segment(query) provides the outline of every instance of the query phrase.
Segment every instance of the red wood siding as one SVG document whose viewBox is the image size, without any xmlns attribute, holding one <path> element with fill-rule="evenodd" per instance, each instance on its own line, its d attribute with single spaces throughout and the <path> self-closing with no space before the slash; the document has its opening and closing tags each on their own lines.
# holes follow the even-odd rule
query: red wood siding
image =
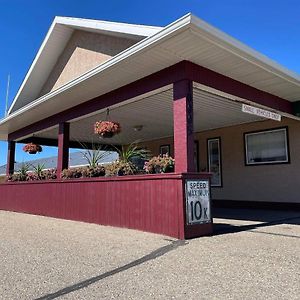
<svg viewBox="0 0 300 300">
<path fill-rule="evenodd" d="M 174 148 L 175 157 L 176 161 L 175 170 L 177 172 L 195 172 L 194 155 L 194 143 L 193 120 L 193 82 L 188 80 L 184 80 L 174 83 L 173 88 L 173 106 Z"/>
<path fill-rule="evenodd" d="M 102 178 L 83 180 L 74 180 L 39 182 L 9 183 L 0 185 L 0 209 L 4 210 L 41 215 L 52 217 L 127 228 L 168 235 L 177 238 L 184 239 L 186 229 L 184 225 L 185 214 L 183 182 L 185 176 L 178 174 L 165 174 L 163 175 L 131 176 L 111 178 Z M 199 235 L 207 234 L 211 232 L 202 232 L 200 227 Z M 196 178 L 204 178 L 199 173 Z M 187 237 L 192 237 L 188 233 Z"/>
</svg>

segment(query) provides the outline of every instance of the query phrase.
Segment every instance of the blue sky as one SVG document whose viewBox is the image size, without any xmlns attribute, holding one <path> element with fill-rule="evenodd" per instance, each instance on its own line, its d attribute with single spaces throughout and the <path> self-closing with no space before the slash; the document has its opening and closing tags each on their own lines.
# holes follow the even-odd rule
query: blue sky
<svg viewBox="0 0 300 300">
<path fill-rule="evenodd" d="M 300 0 L 294 0 L 229 0 L 225 1 L 217 0 L 189 0 L 181 1 L 175 0 L 171 1 L 167 0 L 138 1 L 114 0 L 107 1 L 87 0 L 82 1 L 70 0 L 45 0 L 41 1 L 35 0 L 0 0 L 0 35 L 1 39 L 0 56 L 0 118 L 4 116 L 7 75 L 11 73 L 11 84 L 9 100 L 12 101 L 34 57 L 40 46 L 53 19 L 57 15 L 99 19 L 132 23 L 163 26 L 175 20 L 185 14 L 191 12 L 213 25 L 296 72 L 300 74 Z M 6 163 L 6 143 L 0 141 L 0 165 Z M 20 161 L 31 158 L 18 147 L 16 160 Z M 55 149 L 45 149 L 44 153 L 38 157 L 47 156 L 57 153 Z"/>
</svg>

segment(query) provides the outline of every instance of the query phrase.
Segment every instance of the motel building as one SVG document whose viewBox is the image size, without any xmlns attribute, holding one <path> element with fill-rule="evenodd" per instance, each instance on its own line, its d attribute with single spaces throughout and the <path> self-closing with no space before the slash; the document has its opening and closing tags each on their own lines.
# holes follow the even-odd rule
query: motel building
<svg viewBox="0 0 300 300">
<path fill-rule="evenodd" d="M 188 14 L 164 27 L 158 27 L 63 17 L 55 18 L 26 76 L 17 93 L 6 117 L 0 121 L 0 139 L 8 142 L 7 175 L 14 173 L 16 143 L 35 143 L 41 146 L 58 146 L 57 172 L 58 178 L 54 180 L 19 182 L 7 182 L 0 185 L 0 209 L 135 229 L 162 234 L 182 239 L 213 234 L 213 204 L 230 203 L 234 208 L 246 203 L 255 207 L 264 204 L 299 207 L 300 133 L 300 76 L 292 72 L 191 14 Z M 146 174 L 76 179 L 62 179 L 60 174 L 68 165 L 69 148 L 78 148 L 79 143 L 91 144 L 96 141 L 100 144 L 123 146 L 138 140 L 141 146 L 151 151 L 152 156 L 167 153 L 175 159 L 175 169 L 171 173 Z M 94 122 L 107 119 L 107 108 L 111 120 L 118 122 L 122 129 L 120 133 L 110 138 L 99 138 L 94 132 Z"/>
</svg>

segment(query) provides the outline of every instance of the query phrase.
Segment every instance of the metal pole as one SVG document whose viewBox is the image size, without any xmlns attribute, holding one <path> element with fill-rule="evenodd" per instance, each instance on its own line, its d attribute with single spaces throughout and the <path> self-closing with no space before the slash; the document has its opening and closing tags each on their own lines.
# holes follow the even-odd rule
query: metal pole
<svg viewBox="0 0 300 300">
<path fill-rule="evenodd" d="M 6 95 L 6 100 L 5 113 L 5 117 L 7 116 L 8 112 L 8 99 L 9 95 L 10 79 L 10 73 L 8 76 L 7 88 Z"/>
</svg>

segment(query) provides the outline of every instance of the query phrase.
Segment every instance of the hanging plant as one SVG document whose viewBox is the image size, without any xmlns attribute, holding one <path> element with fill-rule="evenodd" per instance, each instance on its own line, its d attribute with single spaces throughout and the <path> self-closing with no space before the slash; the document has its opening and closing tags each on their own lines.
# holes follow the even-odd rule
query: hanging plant
<svg viewBox="0 0 300 300">
<path fill-rule="evenodd" d="M 42 152 L 42 147 L 40 145 L 32 143 L 30 143 L 26 144 L 23 148 L 23 151 L 28 153 L 31 154 L 36 154 L 38 152 Z"/>
<path fill-rule="evenodd" d="M 121 132 L 121 128 L 119 123 L 111 121 L 97 121 L 94 125 L 94 132 L 104 138 L 110 138 L 117 134 Z"/>
<path fill-rule="evenodd" d="M 96 135 L 97 133 L 100 137 L 105 138 L 110 138 L 117 134 L 121 132 L 121 127 L 119 123 L 112 121 L 109 120 L 109 109 L 107 109 L 106 118 L 106 120 L 104 121 L 97 121 L 94 125 L 94 131 Z"/>
</svg>

